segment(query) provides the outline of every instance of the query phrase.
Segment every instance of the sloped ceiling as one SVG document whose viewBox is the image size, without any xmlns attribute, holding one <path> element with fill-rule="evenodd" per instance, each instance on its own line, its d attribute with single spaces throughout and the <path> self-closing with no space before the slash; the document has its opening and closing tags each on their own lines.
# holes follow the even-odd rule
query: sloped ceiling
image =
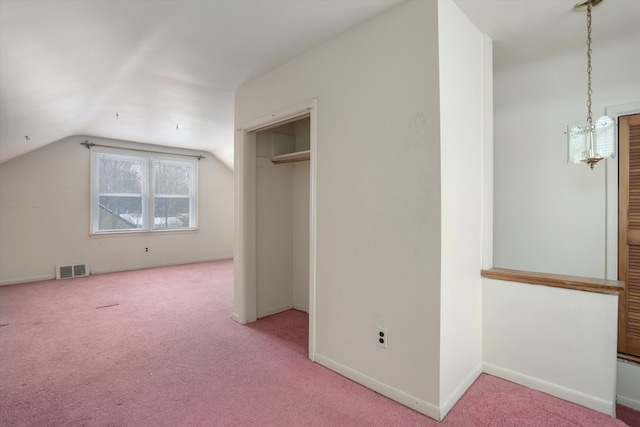
<svg viewBox="0 0 640 427">
<path fill-rule="evenodd" d="M 34 149 L 72 135 L 86 135 L 210 151 L 231 167 L 233 160 L 233 113 L 234 91 L 241 85 L 400 1 L 396 0 L 96 0 L 0 0 L 0 163 Z"/>
<path fill-rule="evenodd" d="M 42 146 L 72 135 L 85 135 L 209 151 L 231 167 L 233 162 L 233 92 L 241 85 L 403 0 L 0 0 L 0 163 Z M 462 11 L 483 31 L 494 39 L 494 67 L 512 66 L 529 58 L 548 54 L 585 43 L 585 16 L 572 11 L 575 0 L 455 0 Z M 639 33 L 640 0 L 605 0 L 594 12 L 594 37 L 617 38 Z"/>
</svg>

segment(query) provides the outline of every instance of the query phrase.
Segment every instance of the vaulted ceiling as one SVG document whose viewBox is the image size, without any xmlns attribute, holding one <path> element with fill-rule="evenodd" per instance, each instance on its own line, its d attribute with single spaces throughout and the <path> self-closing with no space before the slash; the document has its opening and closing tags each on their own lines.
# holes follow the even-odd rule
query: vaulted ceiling
<svg viewBox="0 0 640 427">
<path fill-rule="evenodd" d="M 234 91 L 241 85 L 359 23 L 397 4 L 401 0 L 92 0 L 0 0 L 0 163 L 42 146 L 73 135 L 85 135 L 209 151 L 231 167 L 233 162 L 233 111 Z M 495 66 L 509 66 L 524 60 L 585 43 L 585 17 L 572 11 L 574 0 L 455 0 L 462 11 L 483 31 L 494 39 Z M 614 38 L 640 31 L 640 0 L 606 0 L 594 12 L 594 36 Z"/>
</svg>

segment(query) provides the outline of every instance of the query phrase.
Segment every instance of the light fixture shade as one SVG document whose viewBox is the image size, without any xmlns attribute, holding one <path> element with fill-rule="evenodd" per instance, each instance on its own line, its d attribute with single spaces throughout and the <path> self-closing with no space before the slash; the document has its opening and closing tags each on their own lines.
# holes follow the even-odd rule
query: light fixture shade
<svg viewBox="0 0 640 427">
<path fill-rule="evenodd" d="M 567 132 L 567 161 L 571 163 L 588 163 L 593 169 L 593 165 L 602 159 L 615 157 L 616 153 L 615 122 L 609 116 L 602 116 L 596 120 L 594 124 L 584 121 L 578 122 L 568 127 Z"/>
</svg>

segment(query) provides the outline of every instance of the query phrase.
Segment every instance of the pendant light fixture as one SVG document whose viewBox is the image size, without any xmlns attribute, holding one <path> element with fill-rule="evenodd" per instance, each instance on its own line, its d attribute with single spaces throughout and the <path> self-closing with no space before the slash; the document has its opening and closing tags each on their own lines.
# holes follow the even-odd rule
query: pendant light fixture
<svg viewBox="0 0 640 427">
<path fill-rule="evenodd" d="M 580 121 L 567 127 L 567 161 L 573 163 L 587 163 L 592 170 L 595 164 L 602 159 L 615 157 L 615 123 L 609 116 L 603 116 L 594 121 L 592 117 L 592 99 L 591 74 L 592 70 L 591 59 L 591 23 L 592 9 L 603 1 L 601 0 L 587 0 L 574 6 L 574 11 L 587 11 L 587 103 L 588 111 L 586 121 Z"/>
</svg>

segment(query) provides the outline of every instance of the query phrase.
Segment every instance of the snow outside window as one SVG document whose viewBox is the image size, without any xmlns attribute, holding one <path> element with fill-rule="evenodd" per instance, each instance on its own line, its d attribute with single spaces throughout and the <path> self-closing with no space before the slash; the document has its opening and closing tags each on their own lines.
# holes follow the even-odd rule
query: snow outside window
<svg viewBox="0 0 640 427">
<path fill-rule="evenodd" d="M 125 154 L 94 150 L 93 155 L 92 216 L 92 233 L 154 231 L 196 228 L 197 161 L 193 160 L 176 159 L 143 154 Z"/>
</svg>

